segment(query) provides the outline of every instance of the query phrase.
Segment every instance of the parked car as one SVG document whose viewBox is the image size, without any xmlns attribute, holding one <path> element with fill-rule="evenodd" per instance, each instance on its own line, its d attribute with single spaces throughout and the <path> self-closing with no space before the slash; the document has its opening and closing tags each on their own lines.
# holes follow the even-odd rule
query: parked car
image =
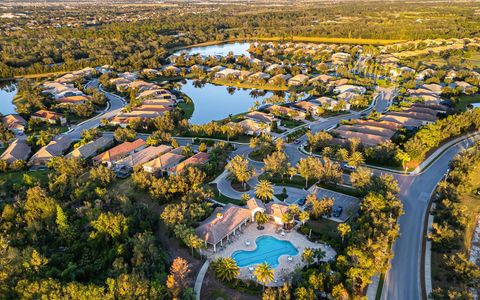
<svg viewBox="0 0 480 300">
<path fill-rule="evenodd" d="M 295 141 L 294 139 L 294 144 L 299 144 L 302 142 L 300 140 L 296 139 Z"/>
<path fill-rule="evenodd" d="M 304 198 L 299 199 L 297 203 L 300 207 L 301 206 L 305 205 L 306 201 L 306 197 L 302 197 Z"/>
<path fill-rule="evenodd" d="M 337 217 L 336 218 L 340 217 L 343 211 L 343 207 L 341 206 L 336 206 L 335 208 L 334 206 L 332 213 L 333 217 Z"/>
</svg>

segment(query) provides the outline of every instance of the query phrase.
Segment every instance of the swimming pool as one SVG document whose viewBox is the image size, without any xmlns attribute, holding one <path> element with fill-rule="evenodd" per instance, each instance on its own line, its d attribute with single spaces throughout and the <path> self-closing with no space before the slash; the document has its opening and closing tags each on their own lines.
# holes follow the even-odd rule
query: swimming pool
<svg viewBox="0 0 480 300">
<path fill-rule="evenodd" d="M 232 254 L 232 258 L 236 261 L 238 266 L 241 267 L 258 264 L 266 262 L 273 268 L 277 267 L 279 263 L 278 258 L 283 255 L 297 255 L 298 251 L 291 242 L 287 241 L 279 240 L 272 236 L 261 236 L 256 239 L 256 249 L 251 251 L 241 250 L 236 251 Z"/>
</svg>

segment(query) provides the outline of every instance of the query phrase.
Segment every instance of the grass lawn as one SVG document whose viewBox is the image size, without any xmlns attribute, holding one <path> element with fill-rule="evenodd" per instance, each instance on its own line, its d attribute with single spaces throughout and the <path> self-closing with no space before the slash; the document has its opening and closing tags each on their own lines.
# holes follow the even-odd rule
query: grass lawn
<svg viewBox="0 0 480 300">
<path fill-rule="evenodd" d="M 329 244 L 336 249 L 340 248 L 342 241 L 340 235 L 337 228 L 339 223 L 323 218 L 321 218 L 317 220 L 310 220 L 305 223 L 306 228 L 311 229 L 311 237 L 313 240 L 317 240 L 325 242 Z"/>
<path fill-rule="evenodd" d="M 305 179 L 302 177 L 297 175 L 292 178 L 292 180 L 291 181 L 289 176 L 283 178 L 276 176 L 272 176 L 269 174 L 265 173 L 259 176 L 259 180 L 265 179 L 277 185 L 284 186 L 288 186 L 297 188 L 301 189 L 308 188 L 312 186 L 315 182 L 314 180 L 310 180 L 307 185 L 307 187 L 305 185 Z"/>
<path fill-rule="evenodd" d="M 184 102 L 185 103 L 180 103 L 179 102 L 178 107 L 182 109 L 184 113 L 184 118 L 186 119 L 190 119 L 193 114 L 194 110 L 194 105 L 193 101 L 188 102 L 190 103 Z"/>
<path fill-rule="evenodd" d="M 296 120 L 290 119 L 282 119 L 281 124 L 282 122 L 282 126 L 289 128 L 294 128 L 299 126 L 305 124 L 304 122 Z"/>
<path fill-rule="evenodd" d="M 462 95 L 458 97 L 458 102 L 456 106 L 457 110 L 460 111 L 466 111 L 469 104 L 476 103 L 480 103 L 480 95 L 476 94 L 478 95 Z"/>
<path fill-rule="evenodd" d="M 240 205 L 242 201 L 237 199 L 230 198 L 224 195 L 219 192 L 217 187 L 216 184 L 211 184 L 209 185 L 212 190 L 214 195 L 212 198 L 213 199 L 221 203 L 227 204 L 230 203 L 238 205 Z"/>
<path fill-rule="evenodd" d="M 48 175 L 50 171 L 48 170 L 38 170 L 34 171 L 30 171 L 10 172 L 0 174 L 0 180 L 5 180 L 5 183 L 10 185 L 19 184 L 23 184 L 23 177 L 26 173 L 27 174 L 35 179 L 39 180 L 40 184 L 45 184 L 48 180 Z"/>
<path fill-rule="evenodd" d="M 284 200 L 288 198 L 288 194 L 275 194 L 274 196 L 281 201 L 286 201 Z"/>
<path fill-rule="evenodd" d="M 360 192 L 357 189 L 345 186 L 328 184 L 318 183 L 317 185 L 320 187 L 330 190 L 334 191 L 348 195 L 355 197 L 360 197 L 362 196 Z"/>
<path fill-rule="evenodd" d="M 3 193 L 7 197 L 13 196 L 17 194 L 20 189 L 26 184 L 23 179 L 26 174 L 32 177 L 34 182 L 39 182 L 41 186 L 45 186 L 48 182 L 48 175 L 50 172 L 50 170 L 38 170 L 34 171 L 24 171 L 14 172 L 0 173 L 0 199 Z"/>
</svg>

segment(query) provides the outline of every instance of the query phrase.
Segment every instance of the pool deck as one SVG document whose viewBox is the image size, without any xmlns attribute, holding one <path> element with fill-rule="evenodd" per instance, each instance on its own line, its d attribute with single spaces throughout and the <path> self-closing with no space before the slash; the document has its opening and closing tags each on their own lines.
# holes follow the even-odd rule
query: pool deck
<svg viewBox="0 0 480 300">
<path fill-rule="evenodd" d="M 242 250 L 251 251 L 255 250 L 256 246 L 255 242 L 258 237 L 266 235 L 270 235 L 280 240 L 286 240 L 292 243 L 294 247 L 298 250 L 298 254 L 293 256 L 287 255 L 283 255 L 279 257 L 279 264 L 274 270 L 274 280 L 267 286 L 281 286 L 285 281 L 289 282 L 291 273 L 297 268 L 301 268 L 306 265 L 301 258 L 304 248 L 321 249 L 326 253 L 323 261 L 334 260 L 336 253 L 331 247 L 325 244 L 311 242 L 306 237 L 295 230 L 292 230 L 284 235 L 279 234 L 279 226 L 271 221 L 264 225 L 264 230 L 258 230 L 256 223 L 250 223 L 241 234 L 232 239 L 230 243 L 222 250 L 215 253 L 208 251 L 203 251 L 211 261 L 219 257 L 230 257 L 235 251 Z M 248 279 L 255 280 L 252 272 L 256 265 L 241 267 L 239 278 L 244 280 Z M 248 247 L 246 244 L 247 240 L 251 243 Z M 292 257 L 291 261 L 288 260 L 288 256 Z"/>
</svg>

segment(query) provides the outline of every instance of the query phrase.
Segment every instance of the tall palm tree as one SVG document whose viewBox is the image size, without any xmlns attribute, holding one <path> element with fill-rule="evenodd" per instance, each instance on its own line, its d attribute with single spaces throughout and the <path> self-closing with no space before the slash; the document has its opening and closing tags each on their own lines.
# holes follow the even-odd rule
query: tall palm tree
<svg viewBox="0 0 480 300">
<path fill-rule="evenodd" d="M 231 257 L 224 257 L 218 259 L 213 263 L 216 276 L 223 281 L 231 281 L 239 276 L 239 268 L 235 260 Z"/>
<path fill-rule="evenodd" d="M 311 248 L 305 248 L 302 254 L 302 259 L 307 265 L 308 266 L 312 263 L 313 263 L 315 257 L 315 253 L 313 249 Z"/>
<path fill-rule="evenodd" d="M 273 197 L 274 189 L 272 183 L 271 183 L 267 180 L 260 180 L 258 184 L 255 187 L 255 195 L 259 198 L 265 202 L 270 201 Z"/>
<path fill-rule="evenodd" d="M 257 212 L 255 215 L 255 220 L 257 223 L 257 228 L 259 229 L 263 229 L 263 227 L 262 225 L 269 221 L 269 216 L 263 212 Z"/>
<path fill-rule="evenodd" d="M 265 286 L 274 279 L 274 272 L 267 262 L 266 262 L 259 264 L 255 269 L 253 273 L 257 280 L 263 284 L 263 286 Z"/>
</svg>

